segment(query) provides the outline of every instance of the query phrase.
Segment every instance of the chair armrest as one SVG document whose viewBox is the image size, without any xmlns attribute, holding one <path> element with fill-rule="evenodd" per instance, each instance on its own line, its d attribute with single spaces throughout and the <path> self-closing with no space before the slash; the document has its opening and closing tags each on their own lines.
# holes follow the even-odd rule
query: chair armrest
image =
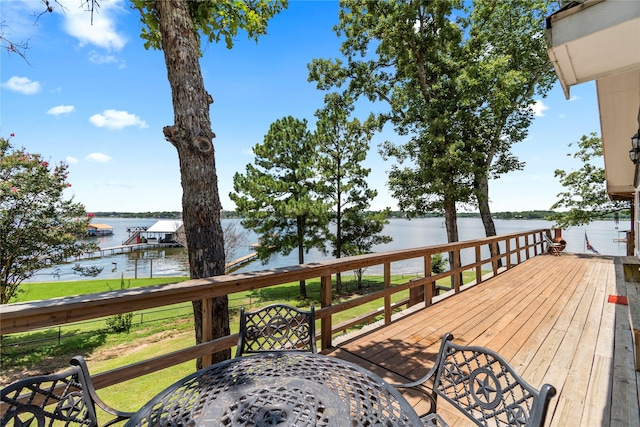
<svg viewBox="0 0 640 427">
<path fill-rule="evenodd" d="M 435 376 L 439 369 L 440 363 L 444 356 L 444 349 L 447 342 L 453 340 L 454 336 L 450 333 L 446 333 L 443 337 L 439 351 L 435 362 L 433 366 L 426 375 L 419 379 L 413 382 L 396 384 L 392 383 L 391 385 L 397 388 L 407 388 L 421 386 L 430 379 Z"/>
<path fill-rule="evenodd" d="M 120 411 L 113 408 L 104 402 L 98 395 L 93 385 L 89 371 L 83 356 L 76 356 L 71 359 L 70 363 L 71 365 L 80 367 L 85 384 L 86 391 L 89 395 L 92 402 L 105 412 L 115 417 L 115 418 L 103 425 L 108 426 L 115 423 L 132 417 L 136 412 L 132 412 Z"/>
</svg>

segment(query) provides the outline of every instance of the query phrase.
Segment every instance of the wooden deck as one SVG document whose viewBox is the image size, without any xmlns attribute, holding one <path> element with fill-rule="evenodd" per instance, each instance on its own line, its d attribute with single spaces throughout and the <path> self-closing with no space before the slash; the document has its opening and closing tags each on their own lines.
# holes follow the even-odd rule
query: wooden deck
<svg viewBox="0 0 640 427">
<path fill-rule="evenodd" d="M 390 381 L 402 381 L 418 379 L 432 367 L 443 333 L 451 331 L 458 342 L 489 347 L 504 356 L 524 379 L 538 389 L 543 383 L 551 383 L 559 391 L 551 402 L 546 426 L 640 426 L 639 373 L 634 370 L 632 334 L 629 327 L 629 306 L 609 301 L 611 295 L 626 295 L 637 291 L 636 284 L 626 282 L 619 258 L 587 255 L 563 254 L 559 256 L 544 255 L 535 257 L 499 276 L 427 308 L 423 308 L 405 316 L 380 329 L 358 335 L 344 341 L 328 353 L 368 368 Z M 456 417 L 443 403 L 437 410 L 451 425 L 460 426 L 472 424 L 467 419 Z M 407 393 L 407 397 L 420 411 L 427 405 L 415 394 Z"/>
</svg>

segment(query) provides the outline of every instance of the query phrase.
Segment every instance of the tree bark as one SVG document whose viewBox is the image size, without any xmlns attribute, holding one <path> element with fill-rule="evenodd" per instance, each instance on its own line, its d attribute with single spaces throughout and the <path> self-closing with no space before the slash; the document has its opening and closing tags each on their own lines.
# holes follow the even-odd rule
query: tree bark
<svg viewBox="0 0 640 427">
<path fill-rule="evenodd" d="M 455 198 L 445 195 L 444 201 L 445 224 L 447 233 L 448 243 L 458 242 L 459 240 L 457 221 L 457 213 L 455 203 Z M 453 265 L 455 257 L 453 252 L 448 253 L 449 264 L 451 270 L 460 267 L 460 265 Z M 454 278 L 452 274 L 451 279 L 451 286 L 454 287 Z M 462 284 L 462 276 L 460 273 L 460 279 Z"/>
<path fill-rule="evenodd" d="M 190 278 L 195 279 L 225 274 L 224 242 L 220 218 L 221 204 L 219 197 L 213 143 L 214 134 L 211 129 L 209 106 L 213 101 L 205 89 L 199 63 L 200 53 L 199 45 L 200 39 L 189 13 L 188 2 L 184 0 L 160 0 L 155 2 L 169 82 L 171 87 L 174 112 L 174 125 L 163 128 L 165 137 L 177 148 L 181 172 L 183 220 L 188 249 Z M 212 338 L 230 335 L 228 303 L 228 297 L 218 297 L 212 299 Z M 193 301 L 196 342 L 203 342 L 201 301 Z M 213 355 L 213 363 L 231 358 L 230 349 Z M 199 358 L 198 368 L 203 364 Z"/>
<path fill-rule="evenodd" d="M 298 215 L 296 219 L 297 227 L 298 255 L 299 264 L 304 264 L 304 236 L 303 229 L 304 231 L 305 222 L 304 218 Z M 300 297 L 304 299 L 308 298 L 307 297 L 306 286 L 306 280 L 299 280 L 299 287 Z"/>
<path fill-rule="evenodd" d="M 455 203 L 455 199 L 452 197 L 445 196 L 444 201 L 444 205 L 445 223 L 448 241 L 448 243 L 457 242 L 459 239 L 457 224 L 457 213 Z"/>
<path fill-rule="evenodd" d="M 474 188 L 481 218 L 485 229 L 485 233 L 486 237 L 496 236 L 497 235 L 494 222 L 491 213 L 489 206 L 489 191 L 488 178 L 477 174 L 474 177 Z M 490 252 L 492 256 L 496 256 L 500 254 L 500 250 L 499 246 L 490 245 Z M 503 267 L 502 259 L 498 259 L 498 267 Z"/>
</svg>

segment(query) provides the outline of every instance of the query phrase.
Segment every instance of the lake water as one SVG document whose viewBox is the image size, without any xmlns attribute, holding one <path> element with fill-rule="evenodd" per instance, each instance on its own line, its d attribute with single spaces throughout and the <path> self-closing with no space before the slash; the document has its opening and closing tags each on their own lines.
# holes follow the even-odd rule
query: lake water
<svg viewBox="0 0 640 427">
<path fill-rule="evenodd" d="M 164 248 L 162 249 L 150 249 L 76 261 L 83 267 L 93 266 L 103 268 L 98 278 L 120 278 L 122 274 L 126 278 L 140 277 L 154 277 L 188 275 L 187 256 L 184 248 Z M 381 252 L 447 243 L 446 233 L 442 218 L 421 218 L 412 220 L 400 219 L 391 219 L 383 233 L 394 238 L 391 243 L 374 247 L 374 252 Z M 629 229 L 629 221 L 621 221 L 617 229 L 614 221 L 596 221 L 585 226 L 563 230 L 562 235 L 567 242 L 566 251 L 576 253 L 592 253 L 586 250 L 585 232 L 592 246 L 603 255 L 622 256 L 626 254 L 626 242 L 616 240 L 625 237 L 624 231 Z M 129 236 L 127 229 L 138 227 L 148 227 L 154 224 L 158 219 L 104 218 L 93 218 L 92 223 L 108 224 L 114 228 L 114 235 L 94 238 L 102 249 L 121 245 Z M 34 275 L 28 282 L 82 280 L 88 278 L 76 273 L 73 269 L 75 262 L 42 270 Z M 550 228 L 554 223 L 541 220 L 495 220 L 497 235 L 543 228 Z M 297 251 L 293 251 L 289 256 L 273 255 L 265 265 L 256 260 L 235 272 L 242 272 L 289 266 L 298 264 Z M 459 218 L 458 223 L 460 241 L 484 237 L 484 229 L 480 218 Z M 421 259 L 393 265 L 393 274 L 419 272 L 422 265 Z M 251 252 L 249 245 L 258 241 L 257 236 L 249 230 L 246 243 L 235 253 L 233 259 L 238 258 Z M 331 258 L 317 251 L 312 251 L 305 255 L 305 262 L 315 262 Z M 375 267 L 366 271 L 371 274 L 381 274 Z M 223 223 L 227 221 L 240 221 L 236 219 L 222 219 Z"/>
</svg>

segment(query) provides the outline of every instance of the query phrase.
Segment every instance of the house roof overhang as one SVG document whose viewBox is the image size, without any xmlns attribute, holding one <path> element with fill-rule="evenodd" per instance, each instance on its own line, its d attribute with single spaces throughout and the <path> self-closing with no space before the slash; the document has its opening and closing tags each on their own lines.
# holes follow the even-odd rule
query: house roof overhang
<svg viewBox="0 0 640 427">
<path fill-rule="evenodd" d="M 572 2 L 547 18 L 547 36 L 548 53 L 566 97 L 570 99 L 570 86 L 595 80 L 596 84 L 600 117 L 601 137 L 603 142 L 607 191 L 612 200 L 629 199 L 633 197 L 636 167 L 629 159 L 630 139 L 640 127 L 640 1 L 588 0 L 584 2 Z"/>
<path fill-rule="evenodd" d="M 623 1 L 589 0 L 583 3 L 574 2 L 548 17 L 546 34 L 549 56 L 555 66 L 556 73 L 563 88 L 566 98 L 570 98 L 570 87 L 577 84 L 602 78 L 640 68 L 640 1 Z"/>
</svg>

